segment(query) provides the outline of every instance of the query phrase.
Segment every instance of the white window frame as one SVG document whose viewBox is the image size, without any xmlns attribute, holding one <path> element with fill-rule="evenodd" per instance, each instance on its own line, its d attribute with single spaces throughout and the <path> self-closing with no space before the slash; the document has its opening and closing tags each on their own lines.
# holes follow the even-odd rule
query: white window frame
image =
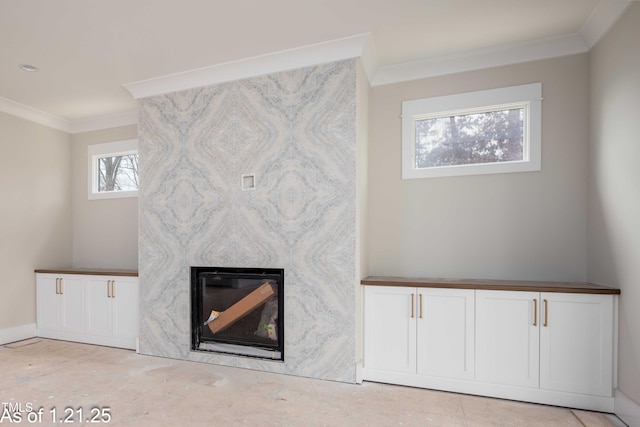
<svg viewBox="0 0 640 427">
<path fill-rule="evenodd" d="M 402 103 L 402 179 L 411 179 L 520 172 L 541 171 L 541 117 L 542 83 L 529 84 L 509 87 L 407 101 Z M 415 121 L 436 116 L 442 117 L 496 110 L 500 106 L 520 108 L 525 107 L 523 152 L 523 160 L 516 161 L 420 168 L 415 167 Z"/>
<path fill-rule="evenodd" d="M 137 139 L 133 139 L 92 145 L 88 145 L 88 199 L 91 200 L 121 198 L 134 197 L 138 197 L 138 190 L 116 191 L 98 191 L 99 186 L 98 179 L 98 158 L 121 156 L 138 153 L 138 143 Z"/>
</svg>

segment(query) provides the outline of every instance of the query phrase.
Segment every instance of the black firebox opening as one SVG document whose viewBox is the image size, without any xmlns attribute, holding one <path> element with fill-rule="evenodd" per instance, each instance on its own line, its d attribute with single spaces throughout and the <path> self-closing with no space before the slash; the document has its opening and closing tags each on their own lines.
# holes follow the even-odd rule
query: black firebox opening
<svg viewBox="0 0 640 427">
<path fill-rule="evenodd" d="M 191 316 L 192 350 L 198 351 L 223 353 L 276 360 L 284 360 L 284 269 L 207 267 L 191 267 Z"/>
</svg>

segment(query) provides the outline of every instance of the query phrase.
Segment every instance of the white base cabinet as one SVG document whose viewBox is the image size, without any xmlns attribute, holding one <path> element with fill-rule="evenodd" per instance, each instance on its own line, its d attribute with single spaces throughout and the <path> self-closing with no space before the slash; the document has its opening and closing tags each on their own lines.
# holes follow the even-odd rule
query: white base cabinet
<svg viewBox="0 0 640 427">
<path fill-rule="evenodd" d="M 555 391 L 611 397 L 613 390 L 613 295 L 603 295 L 493 291 L 477 290 L 476 297 L 477 380 L 493 383 L 532 387 Z"/>
<path fill-rule="evenodd" d="M 534 299 L 539 297 L 539 293 L 514 291 L 490 291 L 476 290 L 476 319 L 475 323 L 477 344 L 476 355 L 476 380 L 491 383 L 528 387 L 539 387 L 539 320 L 534 320 Z"/>
<path fill-rule="evenodd" d="M 541 293 L 540 336 L 540 387 L 549 390 L 604 396 L 609 397 L 613 395 L 613 337 L 614 333 L 613 296 L 607 295 L 567 294 L 555 293 Z"/>
<path fill-rule="evenodd" d="M 390 287 L 382 286 L 366 286 L 365 291 L 365 340 L 364 365 L 369 374 L 369 380 L 373 377 L 386 382 L 397 373 L 409 374 L 413 376 L 469 379 L 473 379 L 473 357 L 474 345 L 473 324 L 474 290 Z"/>
<path fill-rule="evenodd" d="M 415 306 L 415 289 L 396 287 L 365 287 L 365 346 L 365 367 L 377 370 L 411 373 L 416 373 L 416 331 L 417 327 L 415 313 L 412 317 L 412 299 Z"/>
<path fill-rule="evenodd" d="M 36 277 L 37 299 L 37 334 L 41 337 L 132 349 L 136 349 L 136 343 L 138 335 L 138 277 L 37 273 Z"/>
<path fill-rule="evenodd" d="M 367 380 L 451 391 L 608 412 L 613 412 L 613 357 L 616 308 L 614 295 L 552 292 L 419 288 L 396 286 L 364 286 L 364 354 L 363 379 Z"/>
<path fill-rule="evenodd" d="M 418 288 L 417 293 L 418 324 L 417 333 L 417 373 L 424 376 L 460 379 L 473 379 L 474 375 L 474 290 L 452 289 Z"/>
<path fill-rule="evenodd" d="M 38 278 L 36 287 L 37 295 L 37 318 L 38 326 L 42 325 L 46 325 L 48 329 L 55 330 L 65 330 L 71 333 L 81 333 L 84 329 L 84 287 L 82 281 L 75 277 L 70 277 L 65 280 L 58 276 L 50 276 L 46 275 Z M 46 307 L 47 309 L 40 309 Z"/>
</svg>

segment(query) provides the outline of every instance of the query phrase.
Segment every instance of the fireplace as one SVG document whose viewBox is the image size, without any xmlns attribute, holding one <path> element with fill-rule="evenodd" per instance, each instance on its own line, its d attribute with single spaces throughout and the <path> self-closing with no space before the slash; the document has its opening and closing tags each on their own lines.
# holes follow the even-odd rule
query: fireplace
<svg viewBox="0 0 640 427">
<path fill-rule="evenodd" d="M 191 267 L 191 317 L 192 351 L 220 353 L 284 361 L 284 269 L 203 267 Z"/>
<path fill-rule="evenodd" d="M 360 360 L 360 278 L 366 274 L 366 257 L 360 248 L 366 248 L 366 209 L 359 209 L 357 196 L 366 193 L 366 166 L 359 154 L 366 153 L 366 76 L 355 58 L 139 99 L 139 157 L 154 166 L 140 171 L 145 183 L 140 190 L 139 210 L 140 222 L 140 354 L 350 383 L 356 382 L 356 360 Z M 205 340 L 192 336 L 190 266 L 253 267 L 285 268 L 284 327 L 285 361 L 231 355 L 209 350 L 191 350 Z M 256 174 L 255 191 L 241 191 L 241 174 Z"/>
</svg>

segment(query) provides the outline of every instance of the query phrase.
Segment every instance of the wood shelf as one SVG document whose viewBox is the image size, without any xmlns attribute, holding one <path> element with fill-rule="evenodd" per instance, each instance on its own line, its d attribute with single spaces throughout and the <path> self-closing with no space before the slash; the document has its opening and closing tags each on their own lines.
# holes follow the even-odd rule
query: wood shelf
<svg viewBox="0 0 640 427">
<path fill-rule="evenodd" d="M 376 286 L 391 286 L 414 287 L 489 290 L 525 291 L 542 292 L 577 293 L 592 294 L 610 294 L 615 295 L 620 294 L 620 289 L 613 288 L 595 284 L 583 282 L 570 282 L 499 280 L 457 279 L 414 278 L 383 276 L 370 276 L 361 280 L 361 285 Z"/>
<path fill-rule="evenodd" d="M 80 268 L 58 268 L 56 269 L 36 269 L 34 273 L 61 274 L 67 274 L 90 275 L 112 276 L 129 277 L 138 277 L 138 270 L 110 269 L 102 269 Z"/>
</svg>

